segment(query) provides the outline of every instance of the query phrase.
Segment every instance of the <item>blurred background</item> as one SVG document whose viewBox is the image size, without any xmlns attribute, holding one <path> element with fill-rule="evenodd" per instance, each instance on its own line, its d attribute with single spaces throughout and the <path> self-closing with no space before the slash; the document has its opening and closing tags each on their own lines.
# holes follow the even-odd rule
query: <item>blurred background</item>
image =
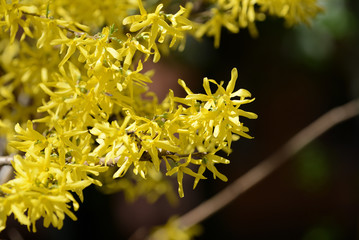
<svg viewBox="0 0 359 240">
<path fill-rule="evenodd" d="M 9 219 L 13 227 L 6 230 L 0 238 L 9 239 L 128 239 L 138 228 L 164 224 L 171 215 L 181 215 L 217 193 L 279 148 L 292 136 L 330 109 L 359 97 L 359 0 L 325 0 L 325 12 L 314 19 L 311 26 L 302 25 L 287 29 L 281 20 L 268 18 L 265 22 L 258 22 L 259 38 L 253 39 L 245 29 L 238 34 L 231 34 L 223 30 L 220 49 L 213 49 L 213 39 L 205 39 L 200 43 L 192 39 L 188 40 L 186 49 L 183 53 L 174 52 L 170 58 L 163 57 L 159 64 L 146 66 L 156 68 L 155 83 L 151 88 L 163 98 L 170 87 L 178 95 L 184 94 L 177 86 L 177 78 L 184 79 L 194 91 L 202 91 L 202 77 L 229 81 L 231 68 L 236 67 L 240 73 L 236 88 L 245 88 L 251 92 L 256 101 L 242 108 L 259 114 L 258 120 L 241 119 L 249 127 L 253 140 L 241 139 L 233 144 L 234 152 L 230 155 L 231 165 L 217 166 L 230 180 L 226 183 L 210 178 L 200 183 L 196 190 L 192 191 L 192 178 L 186 178 L 185 197 L 179 200 L 177 206 L 172 206 L 162 197 L 154 205 L 141 198 L 133 203 L 126 203 L 123 193 L 105 195 L 92 188 L 85 190 L 85 200 L 77 214 L 79 221 L 66 220 L 62 230 L 40 229 L 38 234 L 27 233 L 26 229 Z M 204 232 L 196 239 L 239 239 L 243 240 L 276 239 L 320 240 L 359 239 L 359 117 L 338 125 L 323 135 L 293 157 L 277 171 L 201 224 Z"/>
</svg>

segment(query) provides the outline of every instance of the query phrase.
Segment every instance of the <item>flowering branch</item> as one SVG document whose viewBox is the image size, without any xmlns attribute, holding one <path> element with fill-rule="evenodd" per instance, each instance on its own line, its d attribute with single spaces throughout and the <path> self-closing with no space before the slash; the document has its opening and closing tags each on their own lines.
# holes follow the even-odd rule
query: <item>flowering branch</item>
<svg viewBox="0 0 359 240">
<path fill-rule="evenodd" d="M 260 182 L 284 164 L 295 154 L 321 135 L 336 125 L 344 121 L 359 115 L 359 99 L 355 99 L 341 106 L 335 108 L 326 113 L 295 135 L 289 141 L 273 154 L 246 173 L 213 197 L 206 201 L 182 216 L 178 220 L 180 225 L 187 228 L 197 224 L 223 208 L 235 199 Z"/>
<path fill-rule="evenodd" d="M 172 90 L 163 102 L 159 103 L 155 95 L 149 91 L 147 84 L 151 82 L 151 72 L 144 73 L 142 63 L 150 59 L 154 62 L 159 61 L 161 54 L 171 48 L 184 49 L 187 34 L 191 33 L 198 38 L 208 35 L 215 38 L 214 45 L 219 47 L 220 34 L 223 27 L 236 34 L 240 28 L 248 28 L 252 34 L 256 34 L 255 22 L 264 19 L 267 14 L 284 18 L 289 25 L 299 22 L 306 22 L 320 11 L 317 0 L 301 1 L 291 4 L 276 4 L 269 1 L 262 3 L 247 0 L 201 1 L 199 7 L 204 7 L 204 20 L 196 23 L 190 20 L 193 4 L 189 2 L 175 13 L 166 13 L 166 5 L 171 6 L 171 1 L 165 4 L 148 1 L 121 1 L 120 8 L 116 1 L 103 7 L 101 1 L 88 4 L 83 1 L 40 1 L 0 0 L 0 35 L 3 40 L 0 47 L 1 71 L 0 75 L 1 95 L 0 134 L 6 136 L 7 147 L 14 147 L 25 156 L 0 157 L 0 224 L 0 232 L 6 228 L 7 217 L 11 215 L 30 230 L 36 232 L 36 221 L 42 218 L 44 227 L 53 226 L 61 230 L 65 215 L 76 221 L 74 213 L 80 206 L 75 195 L 83 202 L 83 189 L 93 184 L 102 185 L 95 176 L 108 171 L 111 179 L 123 177 L 130 168 L 134 174 L 148 180 L 154 172 L 162 174 L 159 167 L 165 165 L 167 176 L 177 175 L 179 196 L 184 197 L 182 180 L 185 174 L 195 177 L 194 189 L 200 180 L 207 178 L 202 175 L 207 170 L 212 172 L 214 177 L 227 182 L 227 178 L 216 169 L 216 164 L 228 164 L 229 160 L 216 155 L 220 151 L 231 153 L 231 143 L 241 137 L 252 138 L 248 133 L 249 129 L 239 120 L 243 118 L 256 119 L 256 114 L 242 110 L 241 106 L 254 101 L 249 91 L 243 89 L 235 90 L 238 71 L 233 67 L 230 81 L 226 87 L 212 79 L 204 78 L 203 83 L 205 94 L 194 94 L 181 79 L 179 83 L 188 95 L 184 98 L 175 97 Z M 16 179 L 5 178 L 5 171 L 16 173 Z M 115 173 L 108 167 L 113 165 L 118 167 Z M 191 169 L 192 164 L 198 166 L 197 173 Z M 43 125 L 37 131 L 35 126 L 39 123 Z M 92 36 L 87 34 L 91 32 L 99 32 Z M 34 116 L 33 112 L 44 113 Z M 147 94 L 154 97 L 143 98 Z M 216 91 L 212 92 L 211 84 Z"/>
<path fill-rule="evenodd" d="M 263 180 L 289 160 L 291 156 L 292 156 L 302 149 L 311 142 L 336 125 L 342 122 L 359 115 L 359 99 L 350 101 L 350 102 L 335 108 L 326 113 L 295 135 L 289 141 L 273 154 L 244 175 L 240 177 L 230 185 L 210 199 L 204 202 L 179 218 L 178 220 L 182 227 L 187 228 L 197 224 L 215 213 L 227 205 L 242 194 Z M 10 165 L 13 158 L 12 156 L 0 156 L 0 166 L 5 165 Z M 100 164 L 104 164 L 104 162 L 101 158 Z"/>
<path fill-rule="evenodd" d="M 188 158 L 190 154 L 178 154 L 168 151 L 158 151 L 159 155 L 157 155 L 161 158 L 165 157 L 169 157 L 174 156 L 181 158 Z M 105 158 L 100 158 L 99 161 L 98 165 L 104 166 L 105 165 L 110 166 L 114 166 L 118 163 L 119 157 L 115 157 L 117 158 L 112 159 L 107 162 L 106 163 Z M 13 156 L 0 156 L 0 166 L 7 165 L 11 165 L 11 161 L 13 160 Z M 200 152 L 196 152 L 192 154 L 192 158 L 196 159 L 200 159 L 204 157 L 207 153 Z M 148 156 L 148 154 L 143 154 L 143 157 L 138 161 L 151 161 L 151 160 Z M 67 160 L 67 162 L 70 162 L 71 158 L 70 156 Z"/>
</svg>

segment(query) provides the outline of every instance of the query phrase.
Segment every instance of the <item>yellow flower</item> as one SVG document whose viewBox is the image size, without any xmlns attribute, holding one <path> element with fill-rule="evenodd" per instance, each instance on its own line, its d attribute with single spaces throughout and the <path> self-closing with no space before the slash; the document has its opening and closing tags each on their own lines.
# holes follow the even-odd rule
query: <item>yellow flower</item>
<svg viewBox="0 0 359 240">
<path fill-rule="evenodd" d="M 176 173 L 177 173 L 178 191 L 179 194 L 182 199 L 184 197 L 183 184 L 183 174 L 185 173 L 199 179 L 206 179 L 203 175 L 193 172 L 188 166 L 192 159 L 190 154 L 187 159 L 187 161 L 173 168 L 165 174 L 168 176 L 170 176 Z"/>
</svg>

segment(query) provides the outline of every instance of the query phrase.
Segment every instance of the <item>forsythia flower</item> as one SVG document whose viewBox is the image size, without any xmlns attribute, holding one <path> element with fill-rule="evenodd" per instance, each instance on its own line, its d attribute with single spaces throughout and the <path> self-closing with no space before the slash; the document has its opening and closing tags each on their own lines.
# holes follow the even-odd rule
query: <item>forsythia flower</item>
<svg viewBox="0 0 359 240">
<path fill-rule="evenodd" d="M 182 185 L 183 178 L 183 174 L 185 173 L 194 177 L 197 179 L 207 179 L 202 175 L 203 171 L 201 174 L 198 174 L 194 172 L 189 168 L 187 167 L 191 161 L 191 155 L 189 155 L 188 159 L 185 163 L 181 164 L 173 168 L 165 174 L 169 176 L 170 176 L 174 174 L 175 173 L 177 173 L 177 179 L 179 187 L 178 190 L 180 197 L 184 197 L 183 184 Z M 167 165 L 168 165 L 167 159 L 166 161 Z"/>
</svg>

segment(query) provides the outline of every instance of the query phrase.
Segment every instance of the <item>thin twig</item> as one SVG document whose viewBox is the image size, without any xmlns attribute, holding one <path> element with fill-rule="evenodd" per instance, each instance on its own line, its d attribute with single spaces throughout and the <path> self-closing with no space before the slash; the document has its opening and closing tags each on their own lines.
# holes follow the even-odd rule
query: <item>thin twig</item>
<svg viewBox="0 0 359 240">
<path fill-rule="evenodd" d="M 15 174 L 12 166 L 8 165 L 3 165 L 5 166 L 1 166 L 0 171 L 0 185 L 1 185 L 7 182 L 13 178 Z M 0 195 L 1 197 L 1 192 Z"/>
<path fill-rule="evenodd" d="M 11 165 L 11 161 L 13 160 L 13 156 L 0 156 L 0 166 L 5 165 Z"/>
<path fill-rule="evenodd" d="M 264 179 L 289 160 L 289 158 L 325 132 L 337 124 L 356 116 L 359 115 L 359 99 L 355 99 L 341 106 L 335 108 L 326 113 L 295 135 L 289 141 L 273 154 L 236 180 L 224 189 L 208 200 L 202 203 L 198 206 L 182 216 L 178 219 L 181 226 L 185 228 L 194 226 L 226 206 L 235 199 Z"/>
</svg>

